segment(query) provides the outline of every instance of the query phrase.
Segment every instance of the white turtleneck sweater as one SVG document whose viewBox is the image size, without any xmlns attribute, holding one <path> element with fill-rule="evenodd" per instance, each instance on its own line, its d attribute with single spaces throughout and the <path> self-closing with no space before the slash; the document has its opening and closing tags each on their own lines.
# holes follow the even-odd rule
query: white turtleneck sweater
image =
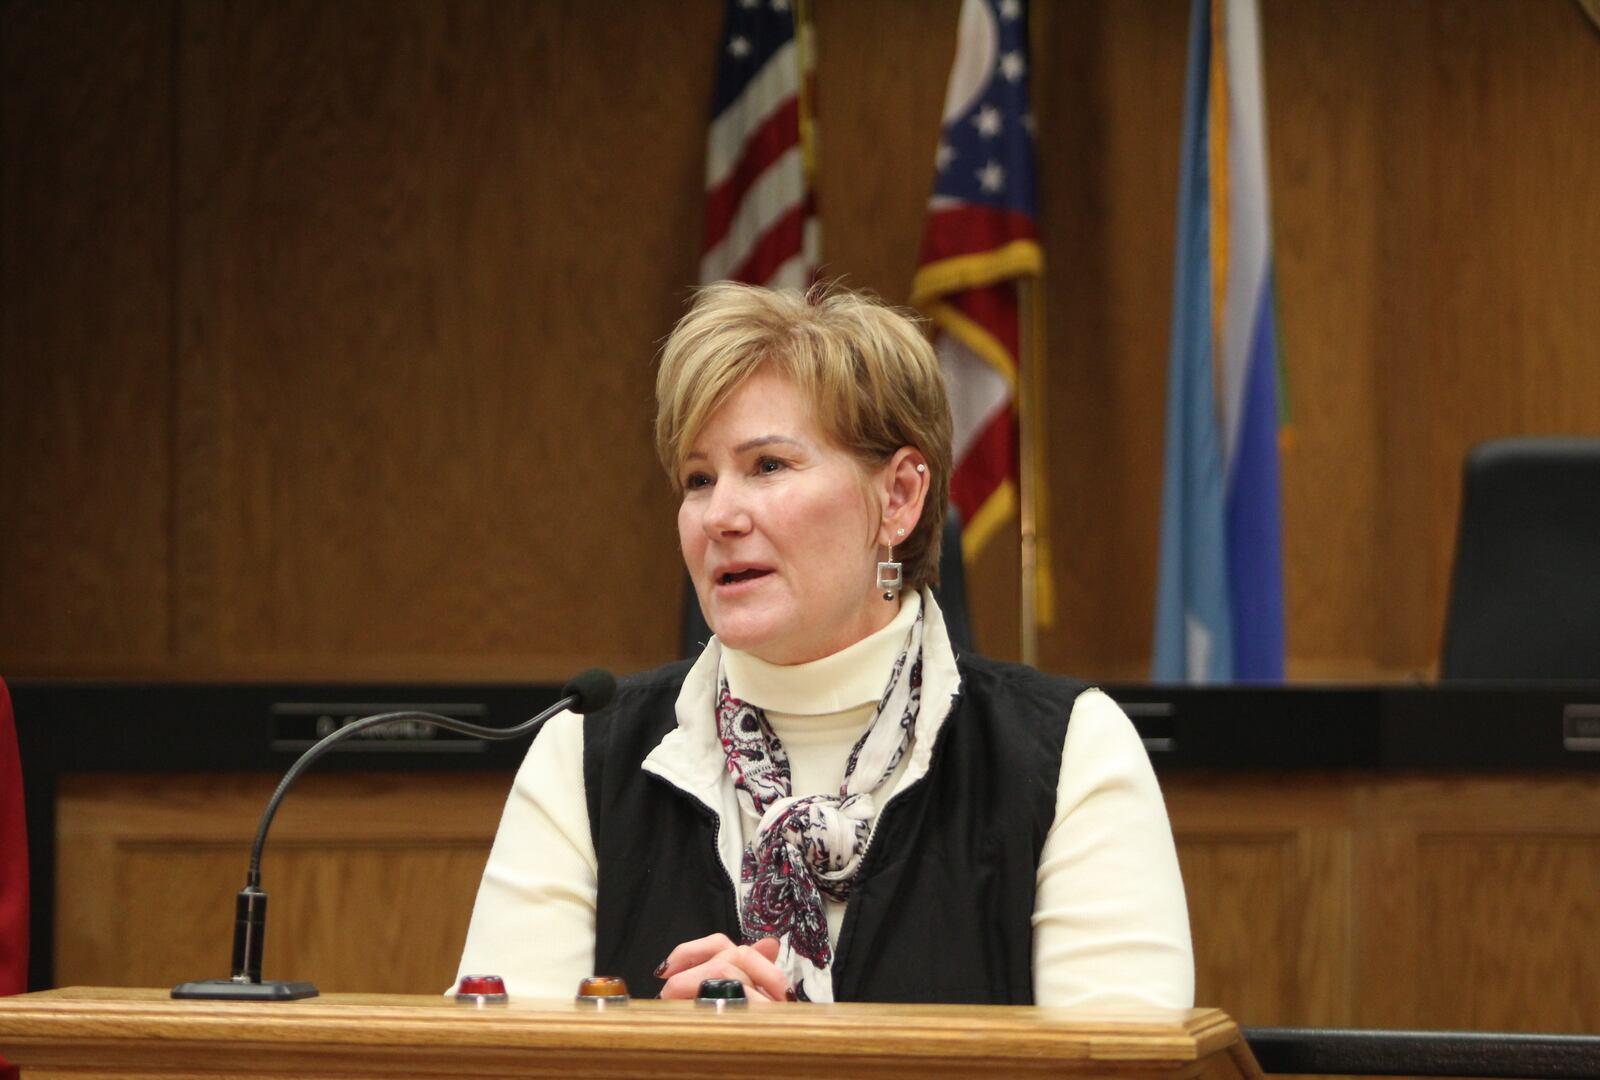
<svg viewBox="0 0 1600 1080">
<path fill-rule="evenodd" d="M 1034 917 L 1034 993 L 1038 1004 L 1085 1007 L 1149 1006 L 1183 1008 L 1193 1005 L 1193 965 L 1185 898 L 1164 804 L 1143 745 L 1121 709 L 1102 692 L 1090 689 L 1074 703 L 1063 750 L 1055 817 L 1039 861 Z M 582 718 L 563 713 L 537 737 L 514 783 L 478 894 L 459 972 L 501 974 L 513 995 L 567 998 L 592 968 L 597 872 L 582 775 Z M 789 757 L 792 794 L 838 793 L 850 749 L 865 729 L 922 601 L 911 593 L 889 626 L 834 655 L 806 664 L 779 667 L 735 650 L 721 651 L 732 695 L 762 708 Z M 877 792 L 880 807 L 902 782 L 916 755 L 908 754 Z M 825 903 L 830 940 L 836 946 L 846 904 Z M 741 846 L 753 839 L 755 823 L 740 813 Z M 941 625 L 924 648 L 944 641 Z"/>
</svg>

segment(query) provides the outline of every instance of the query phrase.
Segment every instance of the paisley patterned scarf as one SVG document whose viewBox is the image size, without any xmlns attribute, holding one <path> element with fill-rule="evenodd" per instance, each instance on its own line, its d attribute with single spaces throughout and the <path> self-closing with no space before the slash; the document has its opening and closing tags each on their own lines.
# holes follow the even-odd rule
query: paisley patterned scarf
<svg viewBox="0 0 1600 1080">
<path fill-rule="evenodd" d="M 717 722 L 720 739 L 743 813 L 758 824 L 755 838 L 745 851 L 741 869 L 742 932 L 747 944 L 768 936 L 780 938 L 779 966 L 786 969 L 801 1000 L 832 1001 L 831 952 L 823 899 L 845 902 L 858 877 L 878 806 L 872 794 L 892 775 L 911 743 L 921 699 L 923 615 L 919 612 L 869 725 L 851 751 L 840 793 L 793 798 L 788 755 L 760 708 L 731 696 L 725 669 L 718 672 Z"/>
</svg>

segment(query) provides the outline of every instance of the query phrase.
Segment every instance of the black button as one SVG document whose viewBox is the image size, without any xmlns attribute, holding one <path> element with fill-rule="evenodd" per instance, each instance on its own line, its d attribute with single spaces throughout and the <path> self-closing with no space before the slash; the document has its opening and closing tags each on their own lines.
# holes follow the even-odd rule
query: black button
<svg viewBox="0 0 1600 1080">
<path fill-rule="evenodd" d="M 717 1001 L 746 1001 L 745 989 L 741 981 L 736 979 L 706 979 L 699 985 L 698 1000 Z"/>
</svg>

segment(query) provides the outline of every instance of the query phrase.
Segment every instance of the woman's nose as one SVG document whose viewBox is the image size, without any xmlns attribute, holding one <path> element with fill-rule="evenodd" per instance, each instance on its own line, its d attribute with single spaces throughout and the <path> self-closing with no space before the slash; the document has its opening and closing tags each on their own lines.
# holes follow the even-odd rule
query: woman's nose
<svg viewBox="0 0 1600 1080">
<path fill-rule="evenodd" d="M 750 530 L 751 520 L 746 501 L 738 483 L 731 480 L 723 480 L 714 484 L 703 521 L 707 533 L 713 537 L 737 535 Z"/>
</svg>

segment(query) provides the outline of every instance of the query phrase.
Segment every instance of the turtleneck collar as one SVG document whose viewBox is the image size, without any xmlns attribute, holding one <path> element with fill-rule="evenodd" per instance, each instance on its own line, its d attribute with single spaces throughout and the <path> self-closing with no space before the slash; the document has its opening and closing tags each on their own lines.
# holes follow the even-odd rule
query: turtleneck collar
<svg viewBox="0 0 1600 1080">
<path fill-rule="evenodd" d="M 722 655 L 730 691 L 735 697 L 766 710 L 802 716 L 828 715 L 877 703 L 883 693 L 892 665 L 902 650 L 923 602 L 918 592 L 901 593 L 901 610 L 885 627 L 838 652 L 811 662 L 793 665 L 774 665 L 745 652 L 724 648 Z"/>
</svg>

